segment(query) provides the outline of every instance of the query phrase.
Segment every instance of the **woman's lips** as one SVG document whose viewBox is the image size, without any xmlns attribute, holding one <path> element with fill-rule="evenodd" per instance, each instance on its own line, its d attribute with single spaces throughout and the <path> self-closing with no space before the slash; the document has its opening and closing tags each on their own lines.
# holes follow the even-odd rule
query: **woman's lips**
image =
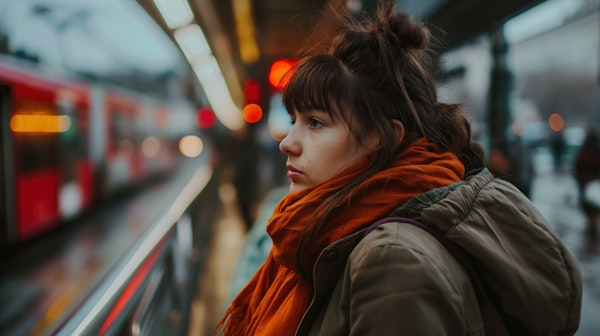
<svg viewBox="0 0 600 336">
<path fill-rule="evenodd" d="M 287 168 L 288 169 L 287 176 L 292 180 L 299 178 L 303 173 L 292 166 L 288 165 Z"/>
</svg>

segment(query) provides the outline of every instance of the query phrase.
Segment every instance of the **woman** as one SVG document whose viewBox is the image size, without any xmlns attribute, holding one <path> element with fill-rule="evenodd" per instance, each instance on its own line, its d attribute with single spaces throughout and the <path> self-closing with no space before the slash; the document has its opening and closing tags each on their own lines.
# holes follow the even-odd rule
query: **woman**
<svg viewBox="0 0 600 336">
<path fill-rule="evenodd" d="M 425 25 L 389 8 L 380 10 L 374 22 L 354 23 L 350 18 L 324 51 L 311 54 L 298 63 L 283 93 L 283 100 L 292 120 L 291 131 L 280 144 L 280 150 L 286 154 L 290 191 L 276 207 L 266 227 L 274 245 L 266 261 L 232 303 L 216 330 L 219 335 L 484 335 L 485 328 L 474 286 L 462 265 L 428 232 L 390 217 L 406 217 L 421 221 L 459 243 L 477 261 L 478 269 L 509 330 L 529 334 L 573 333 L 578 328 L 581 299 L 581 278 L 576 262 L 524 195 L 508 183 L 495 179 L 484 167 L 481 147 L 471 142 L 469 125 L 460 107 L 438 102 L 429 50 L 430 34 Z M 383 223 L 367 234 L 366 227 L 382 219 Z"/>
</svg>

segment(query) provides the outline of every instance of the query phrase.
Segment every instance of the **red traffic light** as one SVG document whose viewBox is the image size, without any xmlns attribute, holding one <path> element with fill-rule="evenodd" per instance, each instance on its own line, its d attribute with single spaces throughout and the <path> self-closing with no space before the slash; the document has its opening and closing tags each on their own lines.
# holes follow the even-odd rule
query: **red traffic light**
<svg viewBox="0 0 600 336">
<path fill-rule="evenodd" d="M 198 127 L 202 129 L 207 129 L 212 127 L 216 125 L 217 121 L 216 115 L 214 113 L 210 107 L 202 107 L 197 111 L 196 116 L 196 122 Z"/>
<path fill-rule="evenodd" d="M 271 86 L 276 89 L 281 89 L 287 84 L 285 75 L 291 70 L 297 61 L 293 60 L 285 59 L 279 59 L 274 62 L 271 66 L 269 72 L 268 79 Z"/>
<path fill-rule="evenodd" d="M 244 84 L 244 95 L 245 93 L 246 104 L 260 104 L 261 94 L 261 90 L 260 83 L 257 79 L 253 78 L 249 78 L 251 79 L 246 80 Z"/>
</svg>

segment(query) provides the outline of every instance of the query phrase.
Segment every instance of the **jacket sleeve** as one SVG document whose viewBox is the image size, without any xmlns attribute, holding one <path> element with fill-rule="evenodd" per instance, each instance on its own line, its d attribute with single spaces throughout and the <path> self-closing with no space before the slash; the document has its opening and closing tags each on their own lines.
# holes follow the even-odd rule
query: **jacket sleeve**
<svg viewBox="0 0 600 336">
<path fill-rule="evenodd" d="M 435 242 L 429 241 L 422 244 L 407 246 L 399 242 L 380 244 L 366 244 L 355 256 L 350 258 L 346 276 L 350 277 L 349 288 L 342 289 L 347 291 L 350 335 L 450 335 L 483 334 L 483 330 L 467 330 L 466 309 L 471 313 L 479 307 L 465 307 L 464 287 L 471 288 L 464 272 L 448 271 L 450 267 L 462 267 L 452 258 L 444 255 L 445 248 Z M 471 290 L 467 297 L 474 298 Z"/>
</svg>

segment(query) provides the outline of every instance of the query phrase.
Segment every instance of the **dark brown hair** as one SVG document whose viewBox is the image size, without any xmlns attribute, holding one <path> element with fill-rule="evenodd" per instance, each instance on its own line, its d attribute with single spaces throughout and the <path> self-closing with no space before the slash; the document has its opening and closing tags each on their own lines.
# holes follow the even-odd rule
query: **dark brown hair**
<svg viewBox="0 0 600 336">
<path fill-rule="evenodd" d="M 321 50 L 314 49 L 296 65 L 283 92 L 283 101 L 289 113 L 317 109 L 327 112 L 335 119 L 344 120 L 360 144 L 366 134 L 377 134 L 381 140 L 372 165 L 362 176 L 324 202 L 307 228 L 301 242 L 301 248 L 308 248 L 332 209 L 340 205 L 341 200 L 352 193 L 354 187 L 390 164 L 397 153 L 398 141 L 391 120 L 399 120 L 403 124 L 407 135 L 424 137 L 436 144 L 443 150 L 454 153 L 463 163 L 466 171 L 484 166 L 483 149 L 472 141 L 470 126 L 460 105 L 438 102 L 434 75 L 435 69 L 430 47 L 432 35 L 425 23 L 415 21 L 405 13 L 393 11 L 393 6 L 380 6 L 375 17 L 358 20 L 345 13 L 339 16 L 343 23 L 340 29 Z M 306 276 L 310 270 L 304 270 Z"/>
</svg>

